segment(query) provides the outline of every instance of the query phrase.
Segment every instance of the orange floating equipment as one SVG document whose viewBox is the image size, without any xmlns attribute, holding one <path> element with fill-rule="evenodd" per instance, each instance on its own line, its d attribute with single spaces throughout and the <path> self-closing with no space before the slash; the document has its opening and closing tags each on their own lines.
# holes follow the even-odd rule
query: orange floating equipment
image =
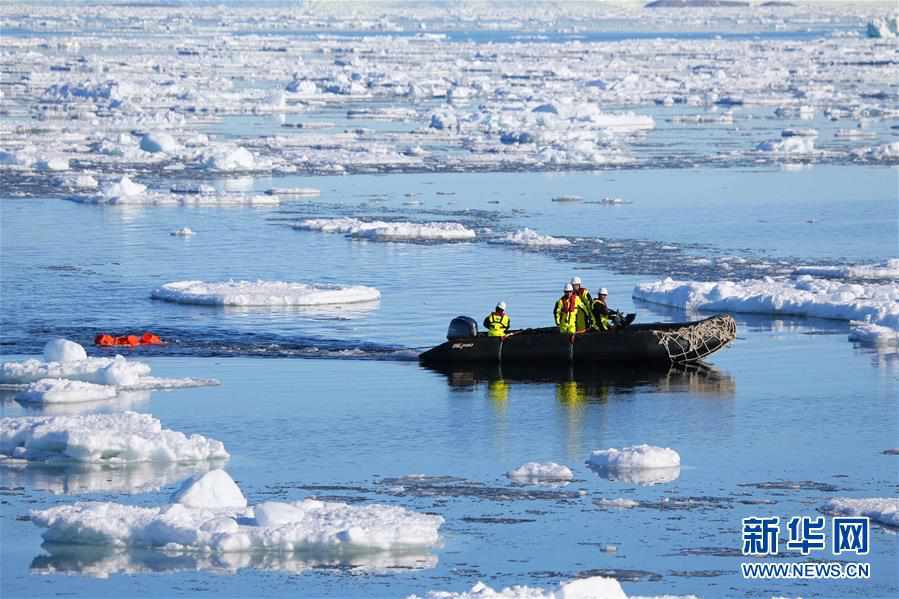
<svg viewBox="0 0 899 599">
<path fill-rule="evenodd" d="M 160 337 L 150 332 L 144 332 L 142 336 L 132 335 L 116 336 L 106 333 L 100 333 L 95 336 L 95 345 L 106 347 L 119 347 L 123 346 L 132 347 L 136 347 L 142 345 L 163 345 L 164 343 Z"/>
</svg>

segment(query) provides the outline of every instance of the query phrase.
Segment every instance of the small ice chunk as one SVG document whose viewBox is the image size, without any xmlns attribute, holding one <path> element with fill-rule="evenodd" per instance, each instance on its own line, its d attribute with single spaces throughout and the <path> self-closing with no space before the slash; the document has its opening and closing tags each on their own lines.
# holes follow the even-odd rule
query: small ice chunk
<svg viewBox="0 0 899 599">
<path fill-rule="evenodd" d="M 153 153 L 172 153 L 178 150 L 179 146 L 175 139 L 168 133 L 161 131 L 155 131 L 145 134 L 141 139 L 140 144 L 140 148 L 146 152 Z"/>
<path fill-rule="evenodd" d="M 560 247 L 572 245 L 568 239 L 547 235 L 543 235 L 529 228 L 524 228 L 491 241 L 494 243 L 536 247 Z"/>
<path fill-rule="evenodd" d="M 476 232 L 461 224 L 454 222 L 441 222 L 419 223 L 400 221 L 393 222 L 377 221 L 365 221 L 354 218 L 321 218 L 319 219 L 307 219 L 293 226 L 297 229 L 321 231 L 327 233 L 344 233 L 351 237 L 380 241 L 468 241 L 476 238 Z"/>
<path fill-rule="evenodd" d="M 620 449 L 613 448 L 593 451 L 587 462 L 593 467 L 614 470 L 672 468 L 680 466 L 680 456 L 676 451 L 670 448 L 664 448 L 644 444 Z"/>
<path fill-rule="evenodd" d="M 169 235 L 176 236 L 187 237 L 192 236 L 196 233 L 188 227 L 183 227 L 174 231 Z"/>
<path fill-rule="evenodd" d="M 626 509 L 637 507 L 641 504 L 637 501 L 632 499 L 620 498 L 614 499 L 601 499 L 595 503 L 602 507 Z"/>
<path fill-rule="evenodd" d="M 224 171 L 252 170 L 256 165 L 256 160 L 252 153 L 248 150 L 242 147 L 232 148 L 214 151 L 205 159 L 205 165 L 209 170 Z"/>
<path fill-rule="evenodd" d="M 47 342 L 43 349 L 43 357 L 48 362 L 73 362 L 87 359 L 86 351 L 83 346 L 75 342 L 62 338 L 55 338 Z"/>
<path fill-rule="evenodd" d="M 513 480 L 527 482 L 554 482 L 569 481 L 573 479 L 573 473 L 569 467 L 553 462 L 540 463 L 536 462 L 529 462 L 507 473 L 507 476 Z"/>
<path fill-rule="evenodd" d="M 823 506 L 823 510 L 827 513 L 855 517 L 867 517 L 886 526 L 899 527 L 899 498 L 835 498 L 830 500 Z"/>
<path fill-rule="evenodd" d="M 274 281 L 231 281 L 215 283 L 200 281 L 178 281 L 165 284 L 152 292 L 151 298 L 178 303 L 208 305 L 267 306 L 308 306 L 355 303 L 377 301 L 380 297 L 380 292 L 375 288 L 363 286 L 345 286 L 297 283 Z"/>
<path fill-rule="evenodd" d="M 172 496 L 172 502 L 193 508 L 219 509 L 224 508 L 243 508 L 247 507 L 247 501 L 240 489 L 233 480 L 224 470 L 216 469 L 185 481 L 182 485 Z"/>
<path fill-rule="evenodd" d="M 104 188 L 103 195 L 107 198 L 119 198 L 123 197 L 127 198 L 141 195 L 147 190 L 146 186 L 132 181 L 126 174 L 119 181 L 109 185 Z"/>
</svg>

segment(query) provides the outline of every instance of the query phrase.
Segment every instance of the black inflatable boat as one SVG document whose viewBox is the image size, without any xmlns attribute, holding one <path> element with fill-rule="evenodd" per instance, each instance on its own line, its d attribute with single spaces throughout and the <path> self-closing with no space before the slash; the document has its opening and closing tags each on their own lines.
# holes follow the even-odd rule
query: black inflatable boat
<svg viewBox="0 0 899 599">
<path fill-rule="evenodd" d="M 682 323 L 659 323 L 637 324 L 609 331 L 591 331 L 571 336 L 560 334 L 556 327 L 515 330 L 505 337 L 490 337 L 483 333 L 478 333 L 475 321 L 468 317 L 458 316 L 450 324 L 446 342 L 421 354 L 420 362 L 433 365 L 461 363 L 545 364 L 578 363 L 600 365 L 608 363 L 623 363 L 641 365 L 683 364 L 698 361 L 720 349 L 736 337 L 736 323 L 730 315 L 720 314 L 699 321 Z"/>
</svg>

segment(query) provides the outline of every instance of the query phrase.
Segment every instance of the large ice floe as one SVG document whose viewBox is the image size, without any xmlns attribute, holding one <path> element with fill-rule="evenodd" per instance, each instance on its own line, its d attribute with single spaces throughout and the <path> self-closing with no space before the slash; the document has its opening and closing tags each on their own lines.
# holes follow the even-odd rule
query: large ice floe
<svg viewBox="0 0 899 599">
<path fill-rule="evenodd" d="M 45 416 L 7 417 L 0 419 L 0 450 L 3 460 L 20 460 L 53 463 L 82 462 L 112 465 L 121 465 L 138 462 L 169 462 L 180 463 L 227 459 L 229 455 L 221 442 L 196 434 L 188 436 L 180 432 L 163 428 L 159 420 L 148 414 L 125 412 L 120 414 L 93 414 L 70 416 Z"/>
<path fill-rule="evenodd" d="M 29 359 L 19 362 L 11 361 L 0 364 L 0 385 L 11 387 L 20 392 L 17 396 L 17 400 L 47 404 L 96 401 L 112 399 L 122 391 L 132 391 L 158 389 L 173 389 L 221 384 L 217 380 L 197 378 L 163 378 L 150 376 L 151 368 L 147 363 L 129 360 L 120 355 L 113 357 L 88 357 L 85 350 L 81 345 L 66 339 L 52 339 L 46 343 L 43 352 L 43 360 Z"/>
<path fill-rule="evenodd" d="M 593 451 L 586 461 L 589 467 L 605 478 L 612 480 L 644 485 L 651 485 L 672 482 L 680 476 L 680 456 L 676 451 L 670 448 L 664 448 L 643 444 L 620 449 L 614 448 Z"/>
<path fill-rule="evenodd" d="M 194 280 L 170 282 L 152 291 L 151 298 L 177 303 L 222 306 L 254 306 L 293 307 L 320 306 L 374 302 L 380 298 L 380 292 L 375 288 L 364 286 L 345 286 L 274 281 L 246 281 L 208 282 Z"/>
<path fill-rule="evenodd" d="M 571 481 L 574 477 L 573 473 L 569 467 L 553 462 L 529 462 L 521 466 L 508 472 L 507 476 L 515 482 L 524 483 L 559 483 Z"/>
<path fill-rule="evenodd" d="M 47 530 L 42 535 L 46 542 L 124 547 L 164 548 L 167 552 L 176 551 L 215 553 L 289 553 L 296 552 L 332 554 L 385 551 L 432 547 L 439 543 L 439 528 L 443 522 L 443 517 L 418 513 L 399 507 L 380 505 L 352 505 L 308 499 L 294 502 L 265 502 L 249 507 L 243 494 L 228 474 L 221 470 L 213 470 L 186 482 L 171 498 L 172 503 L 157 507 L 140 507 L 108 502 L 82 502 L 31 512 L 32 523 Z"/>
<path fill-rule="evenodd" d="M 366 221 L 355 218 L 318 218 L 304 220 L 294 225 L 294 229 L 344 234 L 352 238 L 367 239 L 377 241 L 468 241 L 476 238 L 476 232 L 459 223 L 451 222 L 433 222 L 427 223 L 372 221 Z"/>
<path fill-rule="evenodd" d="M 873 521 L 890 527 L 899 528 L 899 498 L 832 498 L 821 508 L 824 512 L 837 515 L 856 517 L 868 517 Z"/>
<path fill-rule="evenodd" d="M 879 343 L 894 340 L 899 329 L 899 286 L 896 282 L 882 283 L 854 283 L 802 275 L 794 278 L 772 278 L 710 282 L 678 281 L 667 278 L 661 281 L 637 285 L 633 291 L 633 297 L 640 300 L 677 307 L 685 310 L 722 311 L 821 318 L 849 321 L 852 328 L 859 332 L 853 334 L 855 339 Z"/>
</svg>

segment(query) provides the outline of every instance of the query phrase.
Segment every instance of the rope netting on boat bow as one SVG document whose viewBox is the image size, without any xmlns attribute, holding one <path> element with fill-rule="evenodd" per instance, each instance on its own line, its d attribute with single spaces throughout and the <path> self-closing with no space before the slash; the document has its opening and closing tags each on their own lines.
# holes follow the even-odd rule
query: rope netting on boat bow
<svg viewBox="0 0 899 599">
<path fill-rule="evenodd" d="M 659 330 L 653 331 L 657 338 L 660 345 L 664 347 L 672 362 L 685 362 L 699 359 L 715 351 L 727 343 L 736 338 L 736 323 L 730 315 L 720 315 L 712 318 L 675 329 Z"/>
</svg>

